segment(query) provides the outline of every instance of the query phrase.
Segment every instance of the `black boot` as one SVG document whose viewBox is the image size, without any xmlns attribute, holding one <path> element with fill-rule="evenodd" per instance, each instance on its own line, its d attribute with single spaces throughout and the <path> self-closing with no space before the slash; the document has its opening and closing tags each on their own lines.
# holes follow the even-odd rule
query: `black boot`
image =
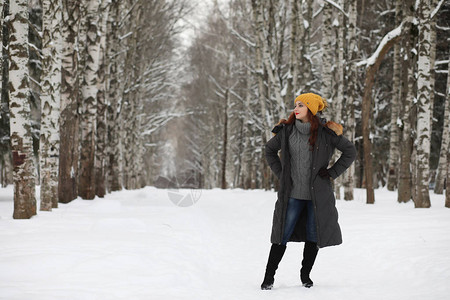
<svg viewBox="0 0 450 300">
<path fill-rule="evenodd" d="M 267 264 L 264 279 L 262 284 L 261 285 L 261 289 L 264 290 L 270 290 L 273 286 L 274 280 L 274 276 L 280 262 L 284 254 L 286 249 L 286 245 L 284 245 L 272 244 Z"/>
<path fill-rule="evenodd" d="M 304 287 L 309 288 L 313 286 L 313 282 L 310 278 L 310 273 L 314 264 L 318 251 L 317 244 L 313 242 L 306 241 L 303 253 L 303 257 L 302 266 L 300 273 L 300 277 L 303 285 Z"/>
</svg>

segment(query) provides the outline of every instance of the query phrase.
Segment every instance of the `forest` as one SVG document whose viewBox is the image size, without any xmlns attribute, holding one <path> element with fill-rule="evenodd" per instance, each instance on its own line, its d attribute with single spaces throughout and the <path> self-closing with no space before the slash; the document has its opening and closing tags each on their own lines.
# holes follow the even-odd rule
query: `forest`
<svg viewBox="0 0 450 300">
<path fill-rule="evenodd" d="M 371 1 L 367 0 L 241 0 L 213 1 L 207 15 L 188 42 L 185 33 L 189 17 L 196 11 L 195 2 L 184 0 L 5 0 L 0 4 L 2 53 L 1 58 L 0 179 L 2 186 L 14 185 L 14 219 L 30 218 L 37 213 L 36 186 L 40 186 L 40 210 L 50 211 L 79 197 L 86 200 L 124 189 L 131 190 L 145 187 L 205 189 L 277 189 L 278 183 L 267 164 L 264 155 L 264 145 L 272 136 L 272 128 L 292 111 L 295 96 L 307 92 L 319 93 L 329 104 L 322 117 L 343 124 L 345 136 L 356 145 L 357 160 L 334 184 L 336 199 L 354 200 L 353 188 L 365 188 L 367 204 L 375 203 L 374 189 L 386 188 L 398 192 L 397 202 L 413 201 L 416 208 L 430 208 L 430 193 L 445 194 L 445 206 L 450 208 L 449 170 L 450 154 L 450 2 L 442 0 Z"/>
</svg>

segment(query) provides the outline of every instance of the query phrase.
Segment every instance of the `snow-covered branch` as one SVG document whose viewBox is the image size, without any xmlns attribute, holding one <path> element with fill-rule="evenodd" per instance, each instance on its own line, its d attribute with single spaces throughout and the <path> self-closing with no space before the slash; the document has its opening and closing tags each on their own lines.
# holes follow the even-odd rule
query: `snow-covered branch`
<svg viewBox="0 0 450 300">
<path fill-rule="evenodd" d="M 412 19 L 411 18 L 407 18 L 396 28 L 391 31 L 385 35 L 379 45 L 375 51 L 372 55 L 372 56 L 365 60 L 361 61 L 357 64 L 358 67 L 363 66 L 369 67 L 375 63 L 385 47 L 389 43 L 396 39 L 400 38 L 404 30 L 404 26 L 412 21 Z"/>
<path fill-rule="evenodd" d="M 252 47 L 256 47 L 256 44 L 253 42 L 252 42 L 241 35 L 235 30 L 232 27 L 231 32 L 232 34 L 236 36 L 243 41 L 249 46 Z"/>
<path fill-rule="evenodd" d="M 349 16 L 340 5 L 339 5 L 333 1 L 331 0 L 324 0 L 324 1 L 338 9 L 346 18 L 349 18 Z"/>
<path fill-rule="evenodd" d="M 431 12 L 430 19 L 433 19 L 434 17 L 437 13 L 441 7 L 444 2 L 444 0 L 440 0 L 440 1 L 434 10 Z"/>
</svg>

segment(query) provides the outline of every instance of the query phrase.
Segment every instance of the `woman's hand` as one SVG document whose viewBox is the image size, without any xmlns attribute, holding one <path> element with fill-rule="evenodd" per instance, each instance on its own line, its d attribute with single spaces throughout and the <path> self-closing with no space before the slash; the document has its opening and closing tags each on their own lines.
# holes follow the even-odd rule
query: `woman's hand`
<svg viewBox="0 0 450 300">
<path fill-rule="evenodd" d="M 321 168 L 318 172 L 319 176 L 321 176 L 323 178 L 327 178 L 331 177 L 329 173 L 327 168 Z"/>
</svg>

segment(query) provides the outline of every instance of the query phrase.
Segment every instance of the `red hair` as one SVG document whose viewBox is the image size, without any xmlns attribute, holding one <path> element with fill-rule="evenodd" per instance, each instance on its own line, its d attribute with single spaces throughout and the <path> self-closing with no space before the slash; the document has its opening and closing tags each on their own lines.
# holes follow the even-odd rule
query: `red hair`
<svg viewBox="0 0 450 300">
<path fill-rule="evenodd" d="M 307 115 L 310 123 L 311 124 L 310 131 L 309 143 L 311 147 L 311 151 L 312 151 L 317 139 L 318 131 L 318 129 L 320 122 L 318 117 L 312 114 L 312 112 L 308 109 Z M 282 124 L 284 124 L 289 125 L 294 123 L 296 119 L 295 115 L 296 114 L 292 111 L 287 120 L 285 119 L 281 119 L 277 125 Z"/>
</svg>

